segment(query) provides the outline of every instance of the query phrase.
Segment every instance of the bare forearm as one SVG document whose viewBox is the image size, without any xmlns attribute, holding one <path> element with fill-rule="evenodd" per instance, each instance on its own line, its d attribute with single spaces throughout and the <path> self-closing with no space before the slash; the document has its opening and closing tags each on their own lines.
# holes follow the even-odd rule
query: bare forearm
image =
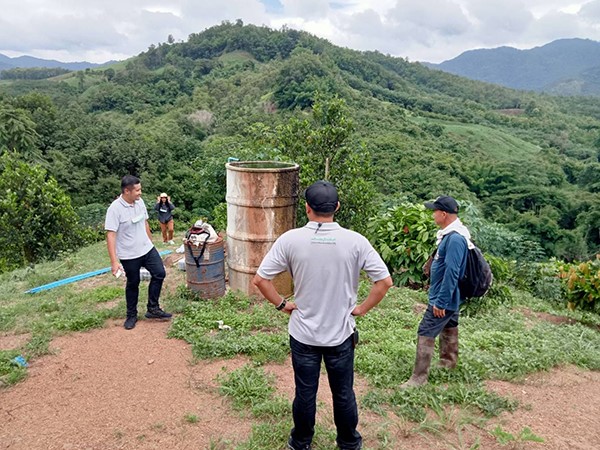
<svg viewBox="0 0 600 450">
<path fill-rule="evenodd" d="M 113 231 L 107 231 L 107 248 L 111 264 L 117 263 L 119 262 L 116 253 L 116 233 Z"/>
<path fill-rule="evenodd" d="M 282 300 L 282 298 L 279 294 L 271 281 L 256 275 L 254 278 L 253 283 L 259 290 L 264 297 L 271 303 L 275 306 L 279 306 Z"/>
<path fill-rule="evenodd" d="M 116 232 L 112 231 L 107 231 L 107 248 L 109 256 L 111 263 L 111 271 L 115 276 L 122 267 L 116 253 Z"/>
<path fill-rule="evenodd" d="M 264 279 L 257 274 L 253 279 L 253 283 L 267 300 L 276 307 L 287 314 L 291 314 L 292 311 L 297 308 L 296 304 L 292 302 L 286 302 L 280 295 L 277 291 L 273 284 L 271 280 Z"/>
</svg>

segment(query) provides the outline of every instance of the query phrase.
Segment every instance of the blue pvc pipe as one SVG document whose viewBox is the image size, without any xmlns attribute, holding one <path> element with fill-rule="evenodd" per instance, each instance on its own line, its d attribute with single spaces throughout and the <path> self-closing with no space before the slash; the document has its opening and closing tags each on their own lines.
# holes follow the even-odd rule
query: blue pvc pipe
<svg viewBox="0 0 600 450">
<path fill-rule="evenodd" d="M 111 271 L 111 267 L 101 269 L 70 277 L 37 287 L 31 289 L 25 292 L 31 294 L 50 289 L 74 282 L 109 272 Z M 159 253 L 160 257 L 172 253 L 172 250 L 164 250 Z"/>
</svg>

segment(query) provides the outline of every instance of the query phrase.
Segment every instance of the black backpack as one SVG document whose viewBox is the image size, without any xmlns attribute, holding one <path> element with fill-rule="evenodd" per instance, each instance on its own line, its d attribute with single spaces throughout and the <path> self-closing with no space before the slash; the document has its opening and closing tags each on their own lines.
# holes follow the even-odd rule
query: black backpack
<svg viewBox="0 0 600 450">
<path fill-rule="evenodd" d="M 491 287 L 493 280 L 493 275 L 490 267 L 488 263 L 485 259 L 479 248 L 475 247 L 468 250 L 464 276 L 460 279 L 458 283 L 461 299 L 465 300 L 471 298 L 484 296 Z M 433 260 L 438 249 L 436 249 L 423 268 L 424 274 L 429 278 L 429 271 Z M 448 233 L 449 235 L 456 232 Z"/>
<path fill-rule="evenodd" d="M 475 247 L 468 250 L 465 272 L 463 278 L 459 280 L 459 288 L 462 299 L 467 299 L 475 297 L 481 297 L 485 295 L 492 285 L 493 279 L 493 275 L 490 267 L 488 263 L 485 259 L 479 248 Z"/>
</svg>

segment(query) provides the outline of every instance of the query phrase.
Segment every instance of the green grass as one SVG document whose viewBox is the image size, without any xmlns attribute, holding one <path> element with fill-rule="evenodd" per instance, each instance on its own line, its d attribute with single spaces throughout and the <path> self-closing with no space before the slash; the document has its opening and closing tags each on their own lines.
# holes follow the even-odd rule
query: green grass
<svg viewBox="0 0 600 450">
<path fill-rule="evenodd" d="M 531 373 L 569 364 L 600 371 L 600 317 L 593 313 L 563 309 L 559 303 L 534 298 L 529 294 L 511 289 L 509 302 L 495 302 L 491 297 L 485 307 L 476 307 L 468 314 L 461 315 L 459 363 L 455 371 L 436 368 L 437 356 L 433 359 L 429 385 L 422 388 L 403 391 L 397 387 L 411 375 L 415 354 L 416 330 L 422 316 L 414 308 L 426 302 L 426 293 L 394 287 L 380 305 L 364 317 L 356 319 L 362 340 L 356 351 L 355 372 L 368 381 L 369 389 L 359 400 L 360 408 L 369 409 L 380 416 L 383 424 L 389 421 L 389 412 L 394 412 L 405 425 L 408 433 L 444 434 L 450 430 L 458 440 L 448 444 L 455 448 L 464 448 L 460 435 L 466 423 L 473 424 L 517 407 L 515 400 L 496 395 L 485 389 L 485 381 L 491 379 L 518 380 Z M 169 336 L 190 342 L 194 359 L 233 358 L 245 354 L 252 362 L 232 373 L 220 375 L 221 394 L 230 400 L 233 408 L 254 422 L 252 434 L 245 442 L 236 444 L 238 449 L 267 449 L 284 447 L 291 425 L 291 402 L 276 395 L 276 381 L 260 367 L 266 362 L 283 362 L 289 355 L 287 316 L 279 313 L 267 302 L 231 292 L 216 300 L 201 300 L 183 286 L 173 295 L 164 297 L 166 307 L 179 314 L 173 321 Z M 15 356 L 23 355 L 29 360 L 47 353 L 52 336 L 103 326 L 107 318 L 122 318 L 124 314 L 124 285 L 107 274 L 100 282 L 86 284 L 80 282 L 32 295 L 24 293 L 27 289 L 70 276 L 108 266 L 105 244 L 102 242 L 57 261 L 0 275 L 0 331 L 14 334 L 29 333 L 28 341 L 18 348 L 0 352 L 0 385 L 12 385 L 26 377 L 27 370 L 10 362 Z M 321 449 L 333 448 L 335 430 L 330 411 L 324 411 L 318 423 L 314 447 Z M 572 323 L 559 325 L 536 318 L 536 311 L 570 317 Z M 382 426 L 376 432 L 382 437 L 378 448 L 393 448 L 397 446 L 387 428 Z M 214 441 L 210 448 L 232 448 L 232 442 Z M 368 283 L 361 283 L 359 296 L 364 299 L 369 289 Z M 195 423 L 191 414 L 183 418 L 189 423 Z M 526 439 L 528 435 L 514 437 L 515 442 Z M 115 305 L 107 308 L 102 306 L 113 301 Z M 219 328 L 220 322 L 231 329 Z"/>
<path fill-rule="evenodd" d="M 513 161 L 521 163 L 528 161 L 537 161 L 539 158 L 540 147 L 532 144 L 499 129 L 477 124 L 470 124 L 427 118 L 427 122 L 443 126 L 445 131 L 458 137 L 463 140 L 468 148 L 488 155 L 499 161 Z M 419 118 L 414 118 L 414 120 L 419 123 L 425 122 L 425 119 Z"/>
<path fill-rule="evenodd" d="M 198 416 L 195 414 L 189 413 L 184 416 L 184 420 L 188 423 L 193 424 L 197 423 L 199 420 Z"/>
<path fill-rule="evenodd" d="M 272 306 L 267 302 L 253 302 L 245 296 L 230 292 L 220 299 L 187 303 L 183 311 L 183 315 L 175 320 L 169 333 L 170 337 L 180 338 L 192 344 L 192 353 L 196 359 L 231 358 L 241 354 L 248 355 L 258 362 L 283 361 L 289 353 L 286 316 L 274 314 Z M 219 330 L 219 321 L 232 328 L 227 330 Z M 185 289 L 180 289 L 180 295 L 187 299 L 190 295 Z"/>
<path fill-rule="evenodd" d="M 255 59 L 249 52 L 243 51 L 236 50 L 236 51 L 225 53 L 218 58 L 219 61 L 226 63 L 234 63 L 248 61 L 255 61 Z"/>
<path fill-rule="evenodd" d="M 545 308 L 542 300 L 534 301 L 525 294 L 511 291 L 511 301 L 505 304 L 490 299 L 490 308 L 478 308 L 475 314 L 461 316 L 459 365 L 455 371 L 436 368 L 437 356 L 433 360 L 429 384 L 421 389 L 401 390 L 397 387 L 411 375 L 415 354 L 416 330 L 422 315 L 414 312 L 415 305 L 426 302 L 426 293 L 399 288 L 390 290 L 385 300 L 365 317 L 357 319 L 361 337 L 355 363 L 356 372 L 368 380 L 371 389 L 359 400 L 361 408 L 368 408 L 381 415 L 383 421 L 391 410 L 403 420 L 416 423 L 411 432 L 434 432 L 438 429 L 452 427 L 459 444 L 453 441 L 452 446 L 463 449 L 460 436 L 466 423 L 476 423 L 517 407 L 516 400 L 499 396 L 485 389 L 485 381 L 491 379 L 518 380 L 528 374 L 567 364 L 595 370 L 600 370 L 600 332 L 584 324 L 558 325 L 528 316 L 512 307 L 527 304 L 532 311 Z M 271 399 L 273 382 L 259 367 L 263 362 L 280 360 L 290 354 L 287 339 L 286 315 L 278 314 L 266 301 L 253 301 L 241 295 L 228 293 L 224 298 L 209 302 L 190 302 L 181 317 L 175 319 L 170 335 L 184 339 L 192 344 L 194 356 L 198 359 L 231 358 L 243 353 L 252 359 L 252 364 L 232 373 L 223 383 L 221 393 L 231 399 L 234 407 L 262 422 L 256 424 L 248 441 L 235 448 L 242 449 L 265 449 L 282 447 L 291 427 L 288 401 Z M 315 448 L 331 448 L 336 433 L 333 424 L 320 425 L 323 429 L 315 437 Z M 232 330 L 219 330 L 218 320 L 230 326 Z M 368 284 L 361 284 L 360 294 L 364 297 L 368 291 Z M 190 295 L 181 290 L 179 296 Z M 395 448 L 392 441 L 387 447 Z M 282 418 L 273 422 L 272 417 Z"/>
</svg>

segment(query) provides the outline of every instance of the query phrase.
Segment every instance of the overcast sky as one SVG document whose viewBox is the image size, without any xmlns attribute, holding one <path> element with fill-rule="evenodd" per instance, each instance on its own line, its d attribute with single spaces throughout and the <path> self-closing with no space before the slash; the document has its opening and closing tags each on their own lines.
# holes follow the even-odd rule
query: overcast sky
<svg viewBox="0 0 600 450">
<path fill-rule="evenodd" d="M 505 45 L 523 49 L 538 46 L 560 38 L 587 38 L 600 41 L 600 0 L 352 0 L 35 0 L 0 0 L 0 53 L 13 57 L 25 54 L 67 62 L 84 60 L 98 63 L 116 59 L 125 59 L 146 50 L 149 45 L 165 42 L 170 34 L 178 41 L 223 21 L 241 19 L 247 24 L 265 25 L 276 30 L 284 26 L 307 31 L 340 46 L 361 50 L 374 50 L 415 61 L 441 62 L 455 57 L 467 50 L 477 48 L 492 48 Z"/>
</svg>

